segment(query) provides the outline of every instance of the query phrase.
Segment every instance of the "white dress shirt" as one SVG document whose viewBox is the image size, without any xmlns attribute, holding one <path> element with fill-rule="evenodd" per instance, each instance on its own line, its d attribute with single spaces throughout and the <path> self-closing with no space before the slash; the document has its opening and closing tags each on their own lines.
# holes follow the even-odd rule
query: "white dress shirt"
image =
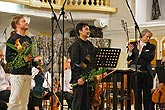
<svg viewBox="0 0 165 110">
<path fill-rule="evenodd" d="M 144 46 L 146 46 L 146 43 L 145 43 L 141 41 L 140 42 L 141 51 L 139 51 L 139 55 L 140 55 Z"/>
<path fill-rule="evenodd" d="M 9 80 L 7 79 L 5 74 L 6 74 L 4 70 L 0 64 L 0 91 L 7 90 L 7 87 L 9 87 Z"/>
<path fill-rule="evenodd" d="M 64 84 L 63 91 L 67 92 L 71 92 L 70 91 L 72 88 L 70 83 L 71 77 L 71 69 L 66 69 L 64 72 Z M 62 88 L 62 77 L 60 81 L 60 85 Z"/>
</svg>

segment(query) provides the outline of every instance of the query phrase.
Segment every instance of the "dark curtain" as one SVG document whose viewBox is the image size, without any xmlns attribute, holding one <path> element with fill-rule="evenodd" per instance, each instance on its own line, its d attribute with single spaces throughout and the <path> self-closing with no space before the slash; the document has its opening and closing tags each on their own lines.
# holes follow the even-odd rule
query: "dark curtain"
<svg viewBox="0 0 165 110">
<path fill-rule="evenodd" d="M 158 0 L 153 0 L 152 9 L 152 20 L 158 19 L 159 17 L 160 16 L 161 16 L 159 5 L 159 4 Z"/>
</svg>

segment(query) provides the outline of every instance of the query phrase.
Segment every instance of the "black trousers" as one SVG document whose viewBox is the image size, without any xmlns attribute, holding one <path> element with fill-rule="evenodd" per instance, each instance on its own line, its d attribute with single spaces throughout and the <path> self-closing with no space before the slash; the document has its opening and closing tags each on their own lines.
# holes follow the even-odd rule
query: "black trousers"
<svg viewBox="0 0 165 110">
<path fill-rule="evenodd" d="M 54 94 L 51 92 L 46 88 L 43 89 L 48 92 L 46 95 L 40 98 L 36 97 L 33 93 L 33 91 L 31 90 L 29 98 L 28 109 L 29 110 L 34 110 L 34 107 L 37 106 L 38 106 L 40 110 L 42 110 L 42 100 L 49 100 L 49 98 Z"/>
<path fill-rule="evenodd" d="M 73 99 L 72 106 L 72 110 L 89 110 L 91 106 L 90 100 L 91 98 L 92 93 L 91 95 L 92 91 L 91 93 L 91 89 L 86 83 L 82 86 L 77 86 L 73 88 Z"/>
<path fill-rule="evenodd" d="M 153 108 L 152 97 L 151 90 L 153 86 L 153 80 L 152 76 L 148 73 L 136 73 L 131 77 L 132 79 L 131 78 L 132 83 L 131 81 L 132 85 L 133 90 L 134 88 L 135 99 L 138 98 L 138 102 L 137 103 L 135 101 L 135 107 L 139 106 L 138 107 L 138 110 L 142 110 L 142 101 L 144 105 L 144 110 L 152 110 Z M 135 76 L 136 74 L 137 76 L 137 88 L 134 87 L 136 87 Z M 138 106 L 137 104 L 138 103 Z"/>
<path fill-rule="evenodd" d="M 0 100 L 5 102 L 9 102 L 10 92 L 10 90 L 3 90 L 5 91 L 1 91 L 0 94 Z"/>
<path fill-rule="evenodd" d="M 42 109 L 42 98 L 38 98 L 33 95 L 32 90 L 30 93 L 28 106 L 28 110 L 35 110 L 34 107 L 37 106 L 38 106 L 40 110 Z"/>
<path fill-rule="evenodd" d="M 0 100 L 0 110 L 7 110 L 8 107 L 6 103 L 5 102 Z"/>
<path fill-rule="evenodd" d="M 68 105 L 69 108 L 73 107 L 72 106 L 73 94 L 72 94 L 68 92 L 63 91 L 65 92 L 63 92 L 63 97 L 66 101 Z M 62 102 L 62 92 L 57 92 L 56 94 L 59 99 L 60 102 Z"/>
</svg>

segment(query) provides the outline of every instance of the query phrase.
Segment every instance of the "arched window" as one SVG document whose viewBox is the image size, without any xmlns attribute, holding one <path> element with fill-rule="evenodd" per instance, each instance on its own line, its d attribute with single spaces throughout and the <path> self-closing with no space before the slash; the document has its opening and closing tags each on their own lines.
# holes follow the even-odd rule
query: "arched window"
<svg viewBox="0 0 165 110">
<path fill-rule="evenodd" d="M 161 14 L 160 19 L 165 19 L 165 0 L 158 0 L 159 4 L 160 12 Z"/>
<path fill-rule="evenodd" d="M 159 2 L 161 2 L 157 0 L 153 0 L 152 5 L 152 19 L 151 17 L 152 20 L 159 19 L 161 15 L 160 8 L 159 4 L 160 6 Z"/>
</svg>

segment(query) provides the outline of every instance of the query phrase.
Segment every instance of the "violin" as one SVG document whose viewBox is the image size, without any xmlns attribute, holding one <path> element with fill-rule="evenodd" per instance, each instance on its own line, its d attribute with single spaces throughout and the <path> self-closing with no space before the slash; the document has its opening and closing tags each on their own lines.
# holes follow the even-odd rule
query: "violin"
<svg viewBox="0 0 165 110">
<path fill-rule="evenodd" d="M 49 109 L 50 110 L 59 110 L 59 107 L 61 104 L 59 100 L 59 99 L 55 93 L 58 91 L 59 87 L 59 82 L 55 77 L 55 80 L 53 84 L 53 88 L 54 86 L 53 91 L 54 95 L 50 97 L 49 101 L 50 99 L 50 105 L 51 105 Z"/>
<path fill-rule="evenodd" d="M 93 97 L 91 98 L 92 106 L 97 107 L 101 105 L 101 95 L 100 97 L 101 92 L 105 89 L 103 88 L 107 85 L 104 85 L 107 83 L 97 83 L 97 86 L 96 84 L 95 89 Z"/>
<path fill-rule="evenodd" d="M 54 95 L 50 97 L 50 105 L 51 105 L 49 110 L 59 110 L 59 107 L 61 104 L 57 96 L 56 95 L 55 93 Z"/>
<path fill-rule="evenodd" d="M 42 98 L 43 97 L 44 89 L 42 85 L 43 85 L 44 81 L 44 79 L 41 73 L 38 73 L 34 78 L 35 82 L 35 86 L 33 88 L 32 92 L 35 97 Z"/>
<path fill-rule="evenodd" d="M 104 75 L 105 74 L 99 74 L 101 75 L 96 75 L 95 78 L 96 81 L 97 79 L 97 84 L 96 84 L 93 97 L 91 98 L 92 106 L 97 107 L 101 105 L 101 99 L 100 95 L 103 89 L 102 85 L 103 87 L 103 83 L 101 83 L 101 80 Z"/>
<path fill-rule="evenodd" d="M 157 104 L 160 104 L 165 103 L 165 83 L 160 83 L 159 85 L 155 90 L 152 95 L 152 101 Z"/>
<path fill-rule="evenodd" d="M 91 98 L 92 106 L 97 107 L 101 105 L 101 99 L 100 95 L 102 91 L 106 89 L 106 83 L 101 83 L 101 79 L 102 79 L 116 71 L 116 69 L 115 69 L 109 73 L 106 73 L 106 72 L 99 75 L 96 75 L 95 77 L 97 81 L 97 84 L 96 84 L 93 97 Z"/>
</svg>

